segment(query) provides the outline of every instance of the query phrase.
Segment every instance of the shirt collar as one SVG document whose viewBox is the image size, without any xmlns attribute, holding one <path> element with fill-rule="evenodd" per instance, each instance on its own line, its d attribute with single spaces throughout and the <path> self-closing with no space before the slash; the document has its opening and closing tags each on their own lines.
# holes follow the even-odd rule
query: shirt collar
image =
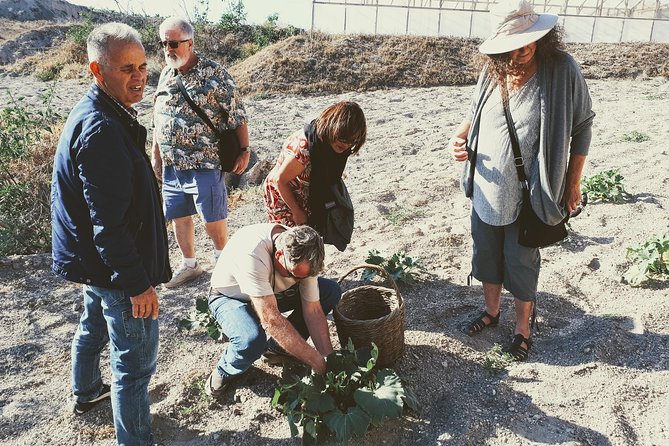
<svg viewBox="0 0 669 446">
<path fill-rule="evenodd" d="M 111 95 L 106 92 L 105 90 L 95 83 L 93 83 L 91 87 L 93 93 L 105 99 L 109 102 L 111 102 L 117 112 L 122 115 L 128 117 L 132 121 L 136 122 L 137 120 L 138 112 L 132 107 L 127 107 L 122 104 L 115 98 Z"/>
</svg>

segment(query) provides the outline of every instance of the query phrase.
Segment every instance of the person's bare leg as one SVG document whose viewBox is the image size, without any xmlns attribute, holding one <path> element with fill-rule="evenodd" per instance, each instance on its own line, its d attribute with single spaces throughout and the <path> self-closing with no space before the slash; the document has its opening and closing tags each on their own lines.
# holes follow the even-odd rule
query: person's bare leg
<svg viewBox="0 0 669 446">
<path fill-rule="evenodd" d="M 497 284 L 482 282 L 486 307 L 486 312 L 491 315 L 494 316 L 498 315 L 500 311 L 501 299 L 502 284 Z M 485 316 L 484 321 L 487 325 L 491 322 L 489 318 Z"/>
<path fill-rule="evenodd" d="M 516 321 L 516 326 L 513 334 L 521 334 L 523 337 L 528 338 L 530 337 L 530 318 L 532 313 L 534 302 L 528 301 L 523 301 L 516 298 L 514 300 L 515 305 Z"/>
<path fill-rule="evenodd" d="M 179 247 L 184 258 L 195 258 L 195 245 L 194 241 L 195 235 L 195 229 L 192 216 L 175 218 L 172 223 L 173 230 Z"/>
<path fill-rule="evenodd" d="M 214 245 L 215 249 L 222 250 L 227 242 L 227 220 L 225 219 L 220 220 L 204 224 L 207 233 L 211 239 Z"/>
</svg>

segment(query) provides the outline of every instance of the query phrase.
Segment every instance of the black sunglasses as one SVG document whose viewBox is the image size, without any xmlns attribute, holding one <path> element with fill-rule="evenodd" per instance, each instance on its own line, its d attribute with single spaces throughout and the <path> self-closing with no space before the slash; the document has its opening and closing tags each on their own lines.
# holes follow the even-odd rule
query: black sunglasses
<svg viewBox="0 0 669 446">
<path fill-rule="evenodd" d="M 175 49 L 178 48 L 180 44 L 188 41 L 192 39 L 187 39 L 183 40 L 179 40 L 161 41 L 159 42 L 162 47 L 164 48 L 168 46 L 168 44 L 171 49 Z"/>
</svg>

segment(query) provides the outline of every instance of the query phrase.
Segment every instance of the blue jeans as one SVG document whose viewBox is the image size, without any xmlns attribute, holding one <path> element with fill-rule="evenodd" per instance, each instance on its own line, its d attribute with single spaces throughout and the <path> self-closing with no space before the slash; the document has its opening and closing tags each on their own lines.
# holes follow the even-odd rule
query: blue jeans
<svg viewBox="0 0 669 446">
<path fill-rule="evenodd" d="M 72 388 L 75 399 L 80 402 L 90 401 L 99 395 L 102 384 L 100 369 L 100 353 L 111 339 L 110 359 L 113 376 L 112 389 L 112 405 L 117 442 L 124 446 L 141 446 L 153 444 L 148 394 L 148 386 L 151 376 L 156 370 L 159 328 L 157 320 L 137 318 L 133 318 L 130 298 L 124 296 L 122 291 L 92 286 L 83 285 L 84 309 L 72 345 L 71 353 L 72 361 Z"/>
<path fill-rule="evenodd" d="M 250 302 L 245 302 L 224 296 L 212 296 L 209 304 L 211 312 L 221 327 L 223 332 L 229 339 L 229 343 L 217 365 L 218 373 L 225 378 L 236 376 L 246 371 L 265 352 L 269 345 L 267 335 L 262 327 L 259 319 Z M 305 340 L 310 336 L 303 315 L 299 286 L 295 285 L 284 292 L 276 294 L 279 311 L 283 313 L 292 310 L 287 319 Z M 325 315 L 330 314 L 341 298 L 341 289 L 338 283 L 329 279 L 318 277 L 318 283 L 321 306 Z"/>
</svg>

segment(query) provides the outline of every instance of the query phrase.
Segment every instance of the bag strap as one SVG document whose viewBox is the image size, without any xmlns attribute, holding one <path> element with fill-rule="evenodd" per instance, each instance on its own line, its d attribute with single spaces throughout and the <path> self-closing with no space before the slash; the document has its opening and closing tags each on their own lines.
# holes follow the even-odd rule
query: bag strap
<svg viewBox="0 0 669 446">
<path fill-rule="evenodd" d="M 194 102 L 188 94 L 184 85 L 180 74 L 177 74 L 176 78 L 176 82 L 180 90 L 182 95 L 194 112 L 213 130 L 216 135 L 220 138 L 220 132 L 218 128 L 214 125 L 210 119 L 202 109 L 194 103 Z M 229 113 L 223 108 L 223 114 L 224 122 L 228 123 L 227 122 L 229 118 Z"/>
<path fill-rule="evenodd" d="M 519 180 L 524 190 L 529 191 L 529 184 L 524 169 L 524 164 L 513 119 L 509 107 L 508 101 L 503 101 L 503 106 L 508 128 L 510 140 L 514 157 L 514 162 Z"/>
</svg>

